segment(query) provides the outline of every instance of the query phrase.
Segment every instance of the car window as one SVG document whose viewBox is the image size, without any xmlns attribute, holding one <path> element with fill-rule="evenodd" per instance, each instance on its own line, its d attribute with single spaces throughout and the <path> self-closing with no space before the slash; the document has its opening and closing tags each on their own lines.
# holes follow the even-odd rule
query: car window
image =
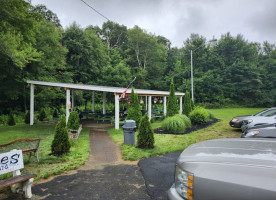
<svg viewBox="0 0 276 200">
<path fill-rule="evenodd" d="M 276 115 L 276 110 L 270 110 L 262 114 L 262 116 L 266 116 L 267 117 Z"/>
<path fill-rule="evenodd" d="M 254 116 L 263 116 L 263 113 L 267 112 L 267 108 L 266 110 L 263 110 L 253 115 Z"/>
</svg>

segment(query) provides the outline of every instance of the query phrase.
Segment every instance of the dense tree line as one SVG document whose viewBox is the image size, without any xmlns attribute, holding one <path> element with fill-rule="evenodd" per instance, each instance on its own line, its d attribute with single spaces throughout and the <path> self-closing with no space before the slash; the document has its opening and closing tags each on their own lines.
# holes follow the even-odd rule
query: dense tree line
<svg viewBox="0 0 276 200">
<path fill-rule="evenodd" d="M 191 89 L 190 66 L 190 51 L 193 50 L 194 75 L 194 90 L 195 102 L 211 106 L 237 105 L 266 107 L 275 106 L 276 87 L 276 50 L 275 45 L 266 42 L 262 44 L 249 42 L 241 35 L 233 36 L 229 33 L 222 35 L 215 44 L 209 44 L 206 38 L 197 34 L 193 34 L 187 39 L 183 38 L 185 45 L 181 48 L 171 47 L 171 42 L 163 36 L 157 36 L 144 30 L 137 26 L 130 28 L 110 21 L 103 23 L 101 27 L 91 25 L 82 29 L 77 23 L 73 23 L 69 28 L 63 29 L 57 16 L 43 5 L 33 6 L 22 0 L 0 0 L 0 70 L 0 114 L 6 114 L 12 111 L 27 111 L 29 106 L 29 88 L 25 80 L 36 80 L 126 87 L 133 78 L 137 77 L 135 84 L 136 88 L 163 90 L 169 91 L 170 81 L 174 78 L 175 90 L 183 92 Z M 41 87 L 36 87 L 35 93 L 38 107 L 56 107 L 64 103 L 65 95 L 64 89 Z M 82 93 L 80 98 L 88 102 L 91 98 L 91 94 Z"/>
</svg>

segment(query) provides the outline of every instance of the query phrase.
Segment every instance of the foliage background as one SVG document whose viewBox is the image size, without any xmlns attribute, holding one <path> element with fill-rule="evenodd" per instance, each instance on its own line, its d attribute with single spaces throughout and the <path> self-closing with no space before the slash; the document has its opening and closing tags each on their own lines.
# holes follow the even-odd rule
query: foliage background
<svg viewBox="0 0 276 200">
<path fill-rule="evenodd" d="M 0 114 L 9 114 L 12 110 L 15 114 L 26 112 L 29 108 L 29 87 L 26 83 L 27 80 L 35 80 L 59 82 L 104 85 L 111 86 L 126 87 L 133 78 L 137 77 L 134 87 L 144 89 L 169 90 L 170 80 L 174 79 L 176 91 L 183 92 L 191 88 L 190 73 L 190 51 L 193 50 L 194 75 L 194 85 L 195 103 L 208 107 L 234 106 L 267 107 L 275 106 L 276 89 L 276 51 L 275 44 L 271 44 L 265 41 L 261 44 L 249 41 L 241 35 L 232 36 L 229 32 L 222 35 L 215 44 L 210 45 L 205 37 L 194 33 L 188 38 L 183 38 L 184 44 L 182 48 L 172 47 L 170 41 L 165 37 L 150 33 L 137 26 L 130 28 L 110 21 L 103 23 L 101 27 L 91 25 L 84 28 L 75 23 L 65 29 L 60 24 L 58 16 L 43 5 L 32 7 L 29 3 L 22 0 L 0 0 L 0 71 Z M 35 109 L 39 108 L 56 107 L 60 112 L 61 106 L 65 100 L 65 91 L 59 88 L 41 87 L 35 87 L 36 103 Z M 91 99 L 91 93 L 85 92 L 77 92 L 76 105 L 86 105 Z M 101 101 L 101 94 L 96 94 L 97 103 Z M 110 96 L 110 102 L 114 102 L 114 98 Z"/>
</svg>

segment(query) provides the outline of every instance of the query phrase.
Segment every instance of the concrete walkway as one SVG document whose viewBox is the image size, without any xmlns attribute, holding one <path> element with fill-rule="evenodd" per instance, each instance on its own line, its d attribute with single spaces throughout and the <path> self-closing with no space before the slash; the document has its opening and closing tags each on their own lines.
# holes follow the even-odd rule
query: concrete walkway
<svg viewBox="0 0 276 200">
<path fill-rule="evenodd" d="M 147 193 L 147 191 L 143 177 L 136 162 L 126 162 L 121 159 L 120 145 L 114 143 L 106 131 L 105 131 L 103 126 L 93 126 L 90 130 L 90 142 L 91 154 L 87 163 L 78 169 L 75 174 L 57 176 L 52 180 L 48 182 L 36 185 L 32 189 L 34 195 L 33 199 L 45 199 L 49 200 L 70 199 L 78 199 L 113 200 L 125 200 L 147 200 L 151 199 Z"/>
</svg>

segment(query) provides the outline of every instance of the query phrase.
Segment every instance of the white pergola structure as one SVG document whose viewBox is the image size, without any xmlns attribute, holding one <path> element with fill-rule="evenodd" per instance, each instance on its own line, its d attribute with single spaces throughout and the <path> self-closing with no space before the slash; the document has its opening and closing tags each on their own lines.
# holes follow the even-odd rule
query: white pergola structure
<svg viewBox="0 0 276 200">
<path fill-rule="evenodd" d="M 92 91 L 92 112 L 95 112 L 95 92 L 103 92 L 103 114 L 107 113 L 106 112 L 106 92 L 114 93 L 115 99 L 115 129 L 119 129 L 119 96 L 124 92 L 126 88 L 112 87 L 107 86 L 85 85 L 81 84 L 63 83 L 48 82 L 27 80 L 27 82 L 30 86 L 30 125 L 33 125 L 34 121 L 34 85 L 45 86 L 64 88 L 66 91 L 66 123 L 68 120 L 70 112 L 70 108 L 74 109 L 74 98 L 73 91 L 75 90 Z M 163 100 L 164 108 L 164 116 L 167 113 L 166 108 L 167 96 L 169 96 L 169 92 L 167 91 L 148 90 L 140 89 L 135 89 L 135 93 L 139 96 L 146 96 L 146 106 L 148 111 L 149 121 L 151 118 L 151 113 L 152 107 L 151 109 L 152 96 L 164 97 L 164 102 Z M 175 92 L 175 95 L 180 98 L 179 102 L 180 106 L 180 115 L 182 112 L 182 104 L 184 93 Z M 131 95 L 131 88 L 129 88 L 125 95 Z M 70 92 L 72 95 L 72 105 L 71 103 Z"/>
</svg>

